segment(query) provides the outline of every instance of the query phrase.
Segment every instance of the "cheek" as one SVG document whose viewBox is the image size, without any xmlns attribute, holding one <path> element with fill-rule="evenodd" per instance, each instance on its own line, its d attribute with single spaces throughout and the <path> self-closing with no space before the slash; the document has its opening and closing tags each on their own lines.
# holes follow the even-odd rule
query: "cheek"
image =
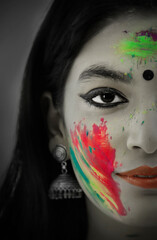
<svg viewBox="0 0 157 240">
<path fill-rule="evenodd" d="M 71 139 L 70 148 L 71 155 L 75 168 L 79 175 L 86 189 L 97 203 L 103 207 L 107 207 L 113 212 L 117 212 L 121 215 L 126 215 L 126 212 L 119 197 L 120 189 L 118 185 L 112 177 L 115 165 L 115 157 L 116 151 L 111 145 L 109 141 L 109 135 L 107 132 L 107 128 L 106 123 L 102 117 L 100 125 L 93 124 L 92 130 L 87 129 L 86 125 L 81 121 L 75 125 L 74 131 L 70 130 Z"/>
</svg>

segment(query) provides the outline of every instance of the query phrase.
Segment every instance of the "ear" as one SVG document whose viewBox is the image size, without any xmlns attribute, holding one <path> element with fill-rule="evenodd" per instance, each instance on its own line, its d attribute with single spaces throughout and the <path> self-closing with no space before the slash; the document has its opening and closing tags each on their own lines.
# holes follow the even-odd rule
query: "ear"
<svg viewBox="0 0 157 240">
<path fill-rule="evenodd" d="M 47 127 L 49 140 L 49 151 L 52 153 L 56 145 L 61 144 L 65 146 L 67 150 L 67 158 L 69 158 L 70 154 L 69 155 L 69 150 L 67 138 L 66 129 L 64 124 L 64 120 L 62 115 L 61 110 L 58 109 L 54 106 L 52 96 L 50 92 L 44 92 L 41 99 L 41 104 L 42 110 Z"/>
</svg>

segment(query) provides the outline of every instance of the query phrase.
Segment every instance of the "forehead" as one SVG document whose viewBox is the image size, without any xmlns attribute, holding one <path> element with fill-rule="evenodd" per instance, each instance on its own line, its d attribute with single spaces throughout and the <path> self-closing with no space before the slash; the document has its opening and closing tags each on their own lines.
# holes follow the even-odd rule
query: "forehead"
<svg viewBox="0 0 157 240">
<path fill-rule="evenodd" d="M 116 48 L 117 44 L 119 44 L 122 39 L 126 38 L 129 40 L 131 34 L 135 34 L 144 31 L 148 31 L 152 29 L 157 32 L 157 17 L 153 14 L 135 13 L 133 14 L 125 14 L 122 16 L 109 20 L 107 26 L 103 27 L 99 32 L 99 33 L 89 40 L 84 46 L 75 60 L 72 68 L 71 73 L 74 71 L 75 75 L 79 75 L 80 71 L 84 69 L 90 65 L 97 63 L 104 63 L 105 65 L 113 67 L 119 69 L 119 65 L 122 71 L 127 71 L 127 64 L 122 64 L 122 58 L 127 56 L 121 52 L 118 53 Z M 129 58 L 127 58 L 127 62 L 129 63 Z"/>
</svg>

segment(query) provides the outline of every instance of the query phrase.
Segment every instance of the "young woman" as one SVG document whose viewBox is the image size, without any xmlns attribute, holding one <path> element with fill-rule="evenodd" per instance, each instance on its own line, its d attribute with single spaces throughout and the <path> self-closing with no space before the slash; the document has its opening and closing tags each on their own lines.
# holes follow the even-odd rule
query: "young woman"
<svg viewBox="0 0 157 240">
<path fill-rule="evenodd" d="M 156 92 L 157 58 L 157 7 L 154 1 L 121 0 L 117 1 L 93 0 L 80 1 L 56 0 L 49 11 L 34 42 L 25 70 L 17 130 L 17 141 L 12 161 L 2 188 L 0 197 L 1 211 L 1 231 L 4 235 L 3 239 L 14 237 L 18 239 L 79 239 L 83 240 L 104 239 L 154 239 L 157 233 L 156 227 L 157 223 L 157 132 L 156 127 L 157 113 L 156 108 L 157 96 Z"/>
</svg>

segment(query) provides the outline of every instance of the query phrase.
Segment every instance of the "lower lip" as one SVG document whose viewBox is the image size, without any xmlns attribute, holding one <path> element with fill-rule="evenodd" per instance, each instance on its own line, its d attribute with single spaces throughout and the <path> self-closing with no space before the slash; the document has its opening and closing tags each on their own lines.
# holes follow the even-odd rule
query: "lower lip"
<svg viewBox="0 0 157 240">
<path fill-rule="evenodd" d="M 118 174 L 116 175 L 122 178 L 122 179 L 131 184 L 135 186 L 139 186 L 140 187 L 149 189 L 153 188 L 157 188 L 157 177 L 147 178 L 128 176 L 122 176 Z"/>
</svg>

